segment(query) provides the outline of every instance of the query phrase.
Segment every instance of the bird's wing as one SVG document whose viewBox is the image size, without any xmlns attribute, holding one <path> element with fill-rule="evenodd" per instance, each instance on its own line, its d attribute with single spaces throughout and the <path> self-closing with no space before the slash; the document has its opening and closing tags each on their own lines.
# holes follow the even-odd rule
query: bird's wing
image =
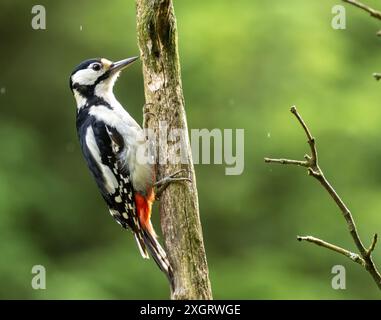
<svg viewBox="0 0 381 320">
<path fill-rule="evenodd" d="M 100 188 L 101 192 L 109 207 L 111 215 L 125 228 L 129 227 L 133 232 L 142 256 L 149 259 L 149 251 L 158 265 L 167 276 L 173 286 L 173 272 L 165 252 L 157 240 L 154 232 L 145 227 L 141 222 L 137 214 L 134 190 L 130 178 L 128 167 L 124 164 L 123 155 L 126 151 L 123 138 L 116 128 L 107 125 L 103 122 L 94 119 L 81 130 L 86 130 L 81 141 L 82 148 L 89 166 Z M 151 210 L 150 206 L 147 207 Z"/>
<path fill-rule="evenodd" d="M 144 234 L 137 216 L 133 186 L 130 179 L 130 173 L 128 169 L 124 164 L 122 154 L 126 152 L 123 138 L 116 128 L 107 125 L 100 121 L 93 120 L 87 125 L 83 140 L 81 142 L 82 148 L 91 171 L 109 208 L 110 213 L 119 224 L 125 228 L 129 228 L 134 233 L 140 252 L 144 258 L 148 258 L 148 253 L 144 241 Z"/>
<path fill-rule="evenodd" d="M 128 169 L 123 166 L 120 155 L 124 150 L 124 142 L 122 137 L 115 128 L 110 127 L 99 121 L 93 121 L 87 126 L 83 141 L 81 141 L 82 148 L 86 159 L 99 187 L 103 197 L 107 203 L 114 218 L 124 227 L 128 227 L 135 231 L 139 226 L 139 222 L 136 215 L 134 196 L 134 191 L 131 183 Z"/>
</svg>

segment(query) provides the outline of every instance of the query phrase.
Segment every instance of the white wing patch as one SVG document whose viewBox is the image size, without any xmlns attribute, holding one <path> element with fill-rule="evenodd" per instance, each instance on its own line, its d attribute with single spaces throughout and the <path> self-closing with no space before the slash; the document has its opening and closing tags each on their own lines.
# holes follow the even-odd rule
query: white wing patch
<svg viewBox="0 0 381 320">
<path fill-rule="evenodd" d="M 95 107 L 90 107 L 89 114 L 95 117 L 98 121 L 106 123 L 107 125 L 116 129 L 120 133 L 124 140 L 126 150 L 120 155 L 122 163 L 128 164 L 128 168 L 131 176 L 131 183 L 136 191 L 145 191 L 147 185 L 153 183 L 153 177 L 152 166 L 149 162 L 145 163 L 140 161 L 145 159 L 137 159 L 137 150 L 142 143 L 144 149 L 147 145 L 143 138 L 144 134 L 141 128 L 136 122 L 120 105 L 114 98 L 108 98 L 104 100 L 108 101 L 113 107 L 113 111 L 105 106 L 99 105 Z M 124 176 L 123 178 L 125 183 L 129 182 Z M 113 146 L 113 151 L 120 151 Z"/>
<path fill-rule="evenodd" d="M 115 154 L 119 153 L 120 151 L 120 146 L 116 143 L 115 142 L 112 137 L 113 137 L 112 131 L 111 133 L 109 129 L 106 125 L 106 130 L 110 138 L 112 145 L 112 149 Z M 117 170 L 115 167 L 114 170 L 113 170 L 115 174 L 117 174 Z"/>
<path fill-rule="evenodd" d="M 119 187 L 118 182 L 115 176 L 109 167 L 103 164 L 102 163 L 101 157 L 100 155 L 100 151 L 95 139 L 94 132 L 91 126 L 87 128 L 86 135 L 86 144 L 91 154 L 99 166 L 101 170 L 107 192 L 111 194 L 115 193 L 116 189 Z"/>
</svg>

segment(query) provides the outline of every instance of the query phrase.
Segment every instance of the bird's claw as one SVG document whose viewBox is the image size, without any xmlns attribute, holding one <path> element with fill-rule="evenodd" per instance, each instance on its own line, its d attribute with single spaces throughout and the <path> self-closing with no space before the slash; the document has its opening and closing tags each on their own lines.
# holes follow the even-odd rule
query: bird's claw
<svg viewBox="0 0 381 320">
<path fill-rule="evenodd" d="M 153 186 L 157 189 L 155 195 L 156 193 L 156 199 L 158 200 L 163 192 L 169 185 L 170 184 L 174 182 L 192 182 L 192 179 L 189 177 L 190 171 L 185 169 L 181 169 L 166 177 L 158 181 Z M 189 173 L 187 177 L 176 177 L 180 174 L 185 172 Z"/>
</svg>

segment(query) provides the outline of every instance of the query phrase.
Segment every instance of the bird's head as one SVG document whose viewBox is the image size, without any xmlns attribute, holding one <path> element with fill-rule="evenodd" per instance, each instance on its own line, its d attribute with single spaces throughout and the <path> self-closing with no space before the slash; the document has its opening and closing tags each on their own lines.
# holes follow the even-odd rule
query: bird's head
<svg viewBox="0 0 381 320">
<path fill-rule="evenodd" d="M 111 93 L 115 82 L 121 71 L 138 59 L 137 57 L 130 58 L 115 62 L 110 61 L 104 58 L 97 58 L 84 61 L 75 68 L 70 77 L 70 87 L 76 99 L 78 104 L 87 99 L 95 95 L 101 97 L 106 96 Z"/>
</svg>

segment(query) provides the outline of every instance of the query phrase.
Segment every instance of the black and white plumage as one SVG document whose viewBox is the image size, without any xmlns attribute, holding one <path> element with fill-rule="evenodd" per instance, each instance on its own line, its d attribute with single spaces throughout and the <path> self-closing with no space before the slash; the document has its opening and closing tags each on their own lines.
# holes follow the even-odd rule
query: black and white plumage
<svg viewBox="0 0 381 320">
<path fill-rule="evenodd" d="M 70 77 L 70 86 L 77 103 L 77 130 L 82 151 L 87 164 L 114 219 L 123 227 L 132 231 L 135 237 L 142 256 L 147 259 L 150 254 L 161 269 L 167 276 L 173 286 L 173 279 L 172 270 L 165 252 L 158 242 L 150 220 L 152 202 L 155 198 L 153 188 L 155 177 L 153 165 L 148 162 L 139 161 L 137 153 L 147 145 L 142 129 L 116 99 L 113 93 L 113 87 L 120 71 L 135 61 L 137 58 L 126 59 L 115 63 L 103 58 L 83 61 L 72 73 Z"/>
</svg>

